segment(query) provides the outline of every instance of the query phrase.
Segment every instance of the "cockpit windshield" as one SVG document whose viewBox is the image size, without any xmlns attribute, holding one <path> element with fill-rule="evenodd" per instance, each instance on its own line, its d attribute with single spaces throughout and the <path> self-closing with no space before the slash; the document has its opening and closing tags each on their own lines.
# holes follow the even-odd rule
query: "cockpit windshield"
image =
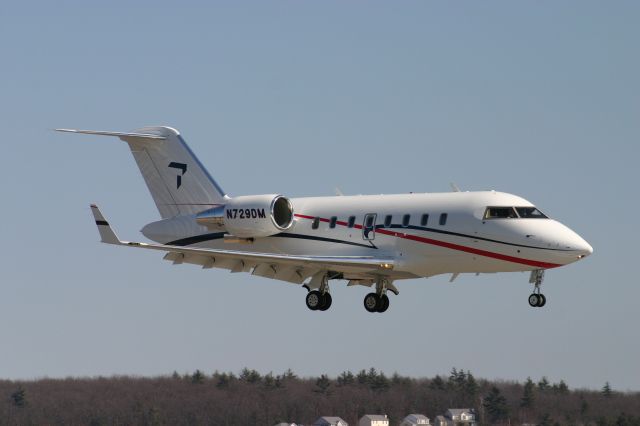
<svg viewBox="0 0 640 426">
<path fill-rule="evenodd" d="M 486 219 L 509 218 L 516 218 L 518 217 L 514 208 L 512 207 L 487 207 L 484 217 Z"/>
<path fill-rule="evenodd" d="M 526 218 L 539 219 L 537 218 L 543 219 L 548 217 L 536 208 L 534 207 L 516 207 L 518 214 L 521 218 Z"/>
<path fill-rule="evenodd" d="M 543 219 L 548 217 L 535 207 L 505 207 L 501 206 L 499 207 L 487 207 L 484 215 L 484 219 L 516 219 L 520 218 L 533 219 Z"/>
</svg>

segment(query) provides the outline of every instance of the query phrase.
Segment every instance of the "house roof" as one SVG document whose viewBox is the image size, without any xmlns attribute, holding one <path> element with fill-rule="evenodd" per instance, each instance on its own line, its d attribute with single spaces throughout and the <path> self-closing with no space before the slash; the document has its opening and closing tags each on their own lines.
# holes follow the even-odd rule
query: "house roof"
<svg viewBox="0 0 640 426">
<path fill-rule="evenodd" d="M 363 418 L 364 418 L 375 421 L 385 420 L 389 420 L 388 419 L 387 415 L 377 415 L 367 414 L 362 417 Z"/>
<path fill-rule="evenodd" d="M 318 419 L 314 422 L 314 426 L 315 425 L 325 424 L 328 423 L 332 425 L 335 425 L 341 422 L 341 424 L 345 425 L 349 424 L 346 421 L 339 417 L 335 416 L 323 416 Z"/>
<path fill-rule="evenodd" d="M 460 414 L 466 413 L 473 414 L 473 412 L 471 409 L 467 408 L 461 408 L 459 409 L 448 409 L 447 412 L 450 413 L 452 414 L 450 415 L 462 415 Z"/>
<path fill-rule="evenodd" d="M 419 420 L 429 420 L 429 418 L 424 415 L 420 414 L 411 414 L 407 416 L 406 415 L 405 420 L 416 422 Z"/>
</svg>

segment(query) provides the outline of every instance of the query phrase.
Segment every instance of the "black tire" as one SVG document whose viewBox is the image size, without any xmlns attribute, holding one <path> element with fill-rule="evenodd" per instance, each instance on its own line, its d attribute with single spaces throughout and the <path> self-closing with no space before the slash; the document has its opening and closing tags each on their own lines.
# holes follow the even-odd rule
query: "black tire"
<svg viewBox="0 0 640 426">
<path fill-rule="evenodd" d="M 324 311 L 328 310 L 331 306 L 332 302 L 332 298 L 330 294 L 329 293 L 325 293 L 322 297 L 322 304 L 320 308 L 319 309 L 320 311 Z"/>
<path fill-rule="evenodd" d="M 380 305 L 380 300 L 379 296 L 375 293 L 370 293 L 365 296 L 364 301 L 364 305 L 365 309 L 369 312 L 377 312 Z"/>
<path fill-rule="evenodd" d="M 538 294 L 534 293 L 533 293 L 529 296 L 528 301 L 529 305 L 532 307 L 538 307 L 540 303 L 541 299 Z"/>
<path fill-rule="evenodd" d="M 545 306 L 546 302 L 546 298 L 543 294 L 539 294 L 539 298 L 540 300 L 538 306 L 539 307 L 541 307 Z"/>
<path fill-rule="evenodd" d="M 323 304 L 323 298 L 320 292 L 316 290 L 315 290 L 308 292 L 308 293 L 305 299 L 305 300 L 307 307 L 311 310 L 317 310 L 321 308 Z"/>
<path fill-rule="evenodd" d="M 382 295 L 380 298 L 380 305 L 378 308 L 377 312 L 382 313 L 386 311 L 389 307 L 390 303 L 390 301 L 387 295 Z"/>
</svg>

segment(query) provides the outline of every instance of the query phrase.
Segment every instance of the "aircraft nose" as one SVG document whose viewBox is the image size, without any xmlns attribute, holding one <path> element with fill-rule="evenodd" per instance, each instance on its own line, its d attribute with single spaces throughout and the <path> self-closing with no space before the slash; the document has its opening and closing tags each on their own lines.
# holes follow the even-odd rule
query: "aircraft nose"
<svg viewBox="0 0 640 426">
<path fill-rule="evenodd" d="M 593 253 L 593 249 L 591 245 L 581 237 L 577 234 L 574 233 L 574 236 L 571 241 L 568 245 L 577 252 L 580 259 L 590 255 Z"/>
<path fill-rule="evenodd" d="M 584 240 L 583 241 L 583 245 L 579 248 L 579 252 L 580 251 L 582 256 L 585 257 L 590 255 L 593 253 L 593 249 L 591 245 Z"/>
</svg>

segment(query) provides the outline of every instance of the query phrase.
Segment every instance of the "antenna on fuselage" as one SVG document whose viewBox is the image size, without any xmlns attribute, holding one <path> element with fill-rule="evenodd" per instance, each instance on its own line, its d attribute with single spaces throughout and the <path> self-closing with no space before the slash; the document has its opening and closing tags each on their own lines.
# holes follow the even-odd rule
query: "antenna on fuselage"
<svg viewBox="0 0 640 426">
<path fill-rule="evenodd" d="M 461 190 L 457 185 L 456 183 L 452 182 L 451 181 L 450 185 L 454 193 L 455 192 L 461 192 Z"/>
</svg>

